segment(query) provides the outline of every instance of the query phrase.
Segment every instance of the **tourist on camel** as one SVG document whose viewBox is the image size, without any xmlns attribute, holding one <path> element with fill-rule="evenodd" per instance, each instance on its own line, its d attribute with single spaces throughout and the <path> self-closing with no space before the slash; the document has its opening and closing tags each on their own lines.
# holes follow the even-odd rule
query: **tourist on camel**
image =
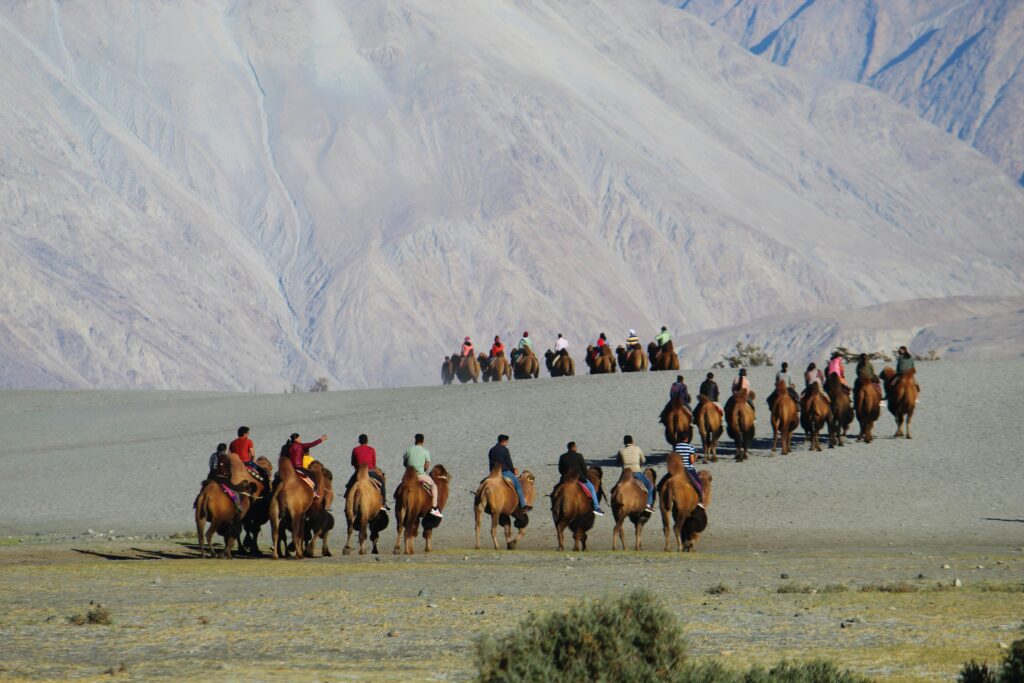
<svg viewBox="0 0 1024 683">
<path fill-rule="evenodd" d="M 437 505 L 437 488 L 432 478 L 427 474 L 430 464 L 430 453 L 423 445 L 424 441 L 424 435 L 419 433 L 414 436 L 414 445 L 408 448 L 403 455 L 403 467 L 408 468 L 414 468 L 419 480 L 424 486 L 429 488 L 432 500 L 430 514 L 439 518 L 444 517 Z"/>
<path fill-rule="evenodd" d="M 559 484 L 564 483 L 566 475 L 573 470 L 577 472 L 579 481 L 588 491 L 592 499 L 595 515 L 603 516 L 605 512 L 601 510 L 597 492 L 587 474 L 587 464 L 582 454 L 578 453 L 576 443 L 571 441 L 567 445 L 567 451 L 559 457 L 558 467 L 561 478 Z"/>
<path fill-rule="evenodd" d="M 647 491 L 647 503 L 645 511 L 649 513 L 655 513 L 654 502 L 655 490 L 651 487 L 650 483 L 643 474 L 642 466 L 645 462 L 646 458 L 642 450 L 634 444 L 632 435 L 624 435 L 623 440 L 623 448 L 618 451 L 617 456 L 618 463 L 624 470 L 629 469 L 632 473 L 634 478 L 642 483 Z"/>
<path fill-rule="evenodd" d="M 507 445 L 509 438 L 506 434 L 500 434 L 495 445 L 488 451 L 488 471 L 492 471 L 496 465 L 501 465 L 501 476 L 511 482 L 518 497 L 519 507 L 524 511 L 529 512 L 533 507 L 526 504 L 522 488 L 518 478 L 518 472 L 514 466 Z"/>
<path fill-rule="evenodd" d="M 354 470 L 345 487 L 345 496 L 356 481 L 356 474 L 360 466 L 367 466 L 368 476 L 377 484 L 381 492 L 382 510 L 390 510 L 387 502 L 383 479 L 380 472 L 377 468 L 376 455 L 375 449 L 368 444 L 368 438 L 366 434 L 359 434 L 358 439 L 358 445 L 351 451 L 351 464 Z"/>
</svg>

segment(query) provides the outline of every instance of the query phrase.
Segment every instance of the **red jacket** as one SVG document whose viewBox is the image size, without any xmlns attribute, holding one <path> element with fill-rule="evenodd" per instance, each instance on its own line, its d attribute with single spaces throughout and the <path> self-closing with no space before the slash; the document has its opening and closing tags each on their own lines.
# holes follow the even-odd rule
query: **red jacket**
<svg viewBox="0 0 1024 683">
<path fill-rule="evenodd" d="M 300 442 L 296 441 L 292 443 L 289 449 L 289 456 L 292 463 L 293 467 L 298 468 L 302 467 L 303 456 L 312 448 L 318 445 L 322 442 L 322 439 L 317 439 L 316 441 L 304 444 Z"/>
<path fill-rule="evenodd" d="M 490 356 L 493 357 L 500 353 L 504 352 L 505 348 L 503 344 L 499 343 L 492 344 L 490 351 Z"/>
<path fill-rule="evenodd" d="M 237 454 L 242 462 L 251 462 L 253 459 L 254 446 L 252 440 L 247 436 L 243 436 L 237 438 L 230 443 L 229 452 Z"/>
<path fill-rule="evenodd" d="M 352 450 L 351 459 L 351 464 L 355 469 L 362 465 L 366 466 L 371 470 L 376 469 L 376 453 L 374 448 L 368 445 L 359 445 Z"/>
</svg>

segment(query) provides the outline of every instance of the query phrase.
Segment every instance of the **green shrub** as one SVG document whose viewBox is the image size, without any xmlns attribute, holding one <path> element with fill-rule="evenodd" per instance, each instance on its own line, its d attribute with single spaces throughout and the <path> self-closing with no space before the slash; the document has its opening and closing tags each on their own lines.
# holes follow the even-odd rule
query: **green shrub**
<svg viewBox="0 0 1024 683">
<path fill-rule="evenodd" d="M 972 660 L 964 665 L 957 680 L 961 683 L 1024 683 L 1024 638 L 1012 642 L 1008 652 L 1005 656 L 998 671 L 990 670 L 987 663 L 980 664 Z"/>
<path fill-rule="evenodd" d="M 499 638 L 485 636 L 477 644 L 478 680 L 482 682 L 582 681 L 637 682 L 670 680 L 673 672 L 679 671 L 685 659 L 685 645 L 676 617 L 648 591 L 637 591 L 615 599 L 584 603 L 568 612 L 528 617 L 513 631 Z"/>
<path fill-rule="evenodd" d="M 726 584 L 722 583 L 719 583 L 714 585 L 707 588 L 705 592 L 710 595 L 721 595 L 731 593 L 732 589 Z"/>
<path fill-rule="evenodd" d="M 989 669 L 987 664 L 979 664 L 973 660 L 963 666 L 958 679 L 958 683 L 997 683 L 997 678 Z"/>
<path fill-rule="evenodd" d="M 768 670 L 756 668 L 745 674 L 742 679 L 743 683 L 871 683 L 871 679 L 851 672 L 847 670 L 840 670 L 830 662 L 819 660 L 798 664 L 783 662 Z"/>
</svg>

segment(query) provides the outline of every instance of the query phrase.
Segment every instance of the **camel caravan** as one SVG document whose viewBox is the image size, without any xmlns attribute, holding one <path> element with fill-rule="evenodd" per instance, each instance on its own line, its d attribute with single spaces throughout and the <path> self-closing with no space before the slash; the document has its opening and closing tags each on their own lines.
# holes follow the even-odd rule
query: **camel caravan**
<svg viewBox="0 0 1024 683">
<path fill-rule="evenodd" d="M 500 336 L 495 336 L 488 353 L 476 353 L 470 337 L 465 337 L 460 351 L 443 358 L 441 376 L 443 385 L 453 384 L 457 380 L 461 383 L 476 383 L 481 379 L 485 382 L 518 379 L 534 379 L 539 377 L 541 364 L 528 331 L 524 331 L 516 347 L 507 353 Z M 608 374 L 618 372 L 641 372 L 679 369 L 679 358 L 667 329 L 664 325 L 655 340 L 649 343 L 645 352 L 635 331 L 631 329 L 624 343 L 612 349 L 605 333 L 601 333 L 595 343 L 586 347 L 585 362 L 590 374 Z M 547 349 L 543 355 L 545 367 L 551 377 L 570 377 L 575 375 L 576 364 L 569 351 L 568 341 L 559 332 L 553 349 Z"/>
<path fill-rule="evenodd" d="M 666 459 L 667 473 L 656 483 L 656 470 L 645 466 L 646 456 L 627 434 L 615 460 L 622 469 L 610 493 L 605 493 L 603 468 L 588 464 L 571 441 L 558 461 L 560 478 L 549 496 L 558 550 L 566 549 L 565 531 L 571 532 L 574 550 L 585 551 L 597 518 L 604 515 L 600 501 L 609 502 L 614 519 L 611 549 L 626 548 L 624 527 L 627 520 L 634 525 L 634 550 L 642 550 L 644 526 L 660 510 L 666 550 L 693 551 L 708 522 L 712 479 L 710 471 L 695 469 L 698 458 L 705 464 L 718 461 L 718 443 L 724 431 L 735 444 L 735 462 L 747 461 L 755 436 L 755 398 L 745 369 L 739 369 L 726 402 L 720 407 L 718 386 L 711 371 L 700 386 L 694 411 L 684 376 L 678 375 L 659 417 L 670 452 Z M 239 427 L 235 441 L 219 445 L 209 461 L 209 471 L 193 503 L 200 557 L 213 556 L 212 537 L 223 537 L 223 557 L 230 559 L 236 548 L 252 556 L 261 555 L 258 540 L 263 527 L 270 523 L 272 558 L 331 557 L 328 539 L 334 527 L 334 473 L 309 453 L 328 436 L 306 443 L 294 432 L 280 450 L 277 467 L 265 457 L 256 457 L 248 427 Z M 859 422 L 858 442 L 872 443 L 874 426 L 884 404 L 897 422 L 895 437 L 911 438 L 910 426 L 920 390 L 913 359 L 905 347 L 900 347 L 896 367 L 885 367 L 879 376 L 865 353 L 859 356 L 853 388 L 847 384 L 842 354 L 834 352 L 824 373 L 811 362 L 804 375 L 805 389 L 798 394 L 786 363 L 782 363 L 767 401 L 772 429 L 771 453 L 791 454 L 793 433 L 801 426 L 810 450 L 822 451 L 823 430 L 827 431 L 829 448 L 842 447 L 854 418 Z M 347 534 L 343 555 L 351 555 L 355 536 L 359 554 L 379 553 L 379 538 L 394 517 L 396 536 L 393 553 L 413 555 L 417 536 L 422 535 L 424 552 L 432 551 L 433 533 L 442 523 L 451 488 L 451 475 L 443 465 L 432 463 L 421 433 L 403 455 L 403 471 L 389 508 L 385 477 L 364 433 L 351 453 L 352 474 L 342 493 Z M 489 517 L 492 546 L 499 550 L 498 527 L 502 529 L 506 550 L 514 550 L 526 535 L 536 494 L 536 476 L 528 470 L 519 471 L 512 462 L 507 435 L 500 435 L 488 454 L 488 474 L 472 492 L 476 548 L 480 549 L 485 515 Z M 492 354 L 446 359 L 449 378 L 483 370 L 485 381 L 538 376 L 539 363 L 530 344 L 520 344 L 507 362 L 498 337 Z M 573 365 L 560 334 L 561 348 L 545 354 L 546 365 L 571 377 Z M 642 367 L 649 359 L 631 334 L 631 349 L 618 348 L 619 365 Z M 599 363 L 615 357 L 606 342 L 588 362 Z M 696 433 L 702 445 L 700 455 L 692 444 Z"/>
</svg>

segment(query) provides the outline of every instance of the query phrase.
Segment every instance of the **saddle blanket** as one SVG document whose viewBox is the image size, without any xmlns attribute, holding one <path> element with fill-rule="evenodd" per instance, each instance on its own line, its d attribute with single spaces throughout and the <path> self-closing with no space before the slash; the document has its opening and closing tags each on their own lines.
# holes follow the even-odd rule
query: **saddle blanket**
<svg viewBox="0 0 1024 683">
<path fill-rule="evenodd" d="M 648 485 L 642 481 L 634 477 L 633 482 L 643 491 L 645 495 L 648 493 Z"/>
<path fill-rule="evenodd" d="M 296 473 L 300 480 L 304 482 L 311 490 L 315 490 L 315 482 L 311 479 L 301 474 Z"/>
<path fill-rule="evenodd" d="M 587 487 L 585 482 L 581 480 L 576 481 L 578 484 L 588 497 L 590 496 L 590 492 L 588 487 Z"/>
<path fill-rule="evenodd" d="M 237 493 L 232 489 L 228 486 L 224 484 L 220 484 L 222 490 L 227 494 L 237 508 L 240 504 L 239 497 Z"/>
</svg>

